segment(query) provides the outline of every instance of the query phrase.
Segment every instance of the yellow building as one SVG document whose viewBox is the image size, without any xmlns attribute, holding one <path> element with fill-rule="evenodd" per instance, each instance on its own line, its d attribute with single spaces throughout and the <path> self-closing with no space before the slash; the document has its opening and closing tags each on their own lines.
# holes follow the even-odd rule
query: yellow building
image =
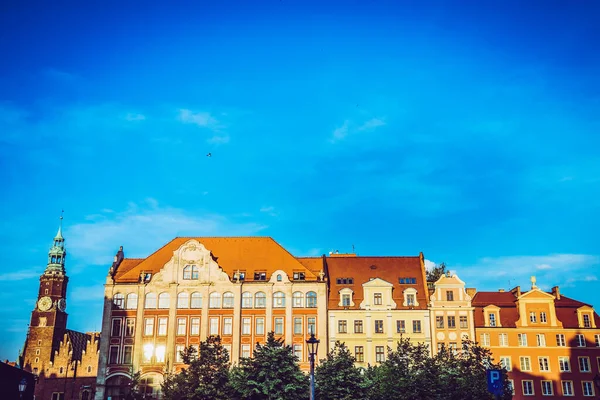
<svg viewBox="0 0 600 400">
<path fill-rule="evenodd" d="M 415 257 L 358 257 L 353 254 L 331 254 L 325 259 L 329 288 L 328 311 L 329 336 L 329 350 L 338 340 L 344 342 L 356 358 L 358 366 L 374 365 L 385 360 L 388 346 L 395 350 L 398 339 L 403 337 L 430 345 L 431 339 L 431 327 L 429 319 L 428 298 L 423 255 Z"/>
<path fill-rule="evenodd" d="M 430 296 L 430 316 L 432 336 L 432 348 L 435 354 L 443 347 L 455 349 L 461 348 L 461 343 L 463 339 L 476 340 L 474 333 L 473 308 L 471 304 L 472 299 L 465 287 L 465 283 L 455 274 L 448 273 L 440 277 L 434 284 L 433 292 Z"/>
<path fill-rule="evenodd" d="M 145 259 L 125 259 L 121 250 L 116 256 L 105 285 L 105 297 L 96 399 L 101 400 L 126 394 L 131 374 L 139 371 L 141 375 L 141 388 L 149 398 L 160 398 L 160 385 L 165 373 L 178 372 L 183 366 L 179 353 L 186 346 L 196 346 L 210 335 L 219 335 L 234 364 L 242 357 L 250 357 L 257 342 L 265 343 L 267 332 L 272 331 L 292 347 L 299 359 L 301 368 L 308 369 L 309 356 L 306 351 L 306 341 L 312 331 L 323 340 L 326 336 L 326 306 L 327 292 L 322 259 L 300 259 L 293 256 L 270 237 L 207 238 L 177 238 Z M 327 346 L 320 346 L 317 358 L 325 358 Z"/>
</svg>

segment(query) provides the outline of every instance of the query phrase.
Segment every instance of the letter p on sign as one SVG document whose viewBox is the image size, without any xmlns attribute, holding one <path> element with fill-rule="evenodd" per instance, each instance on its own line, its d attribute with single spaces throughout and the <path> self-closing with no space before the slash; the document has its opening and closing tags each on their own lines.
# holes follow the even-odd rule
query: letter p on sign
<svg viewBox="0 0 600 400">
<path fill-rule="evenodd" d="M 487 370 L 487 380 L 488 390 L 491 394 L 496 395 L 502 395 L 503 391 L 503 382 L 502 375 L 500 370 Z"/>
</svg>

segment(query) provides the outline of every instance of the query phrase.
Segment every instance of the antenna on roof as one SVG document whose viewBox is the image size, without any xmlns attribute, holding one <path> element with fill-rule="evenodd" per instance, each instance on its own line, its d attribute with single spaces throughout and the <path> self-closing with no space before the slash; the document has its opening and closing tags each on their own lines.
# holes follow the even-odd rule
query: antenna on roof
<svg viewBox="0 0 600 400">
<path fill-rule="evenodd" d="M 355 246 L 356 245 L 352 244 L 352 253 L 355 253 Z"/>
</svg>

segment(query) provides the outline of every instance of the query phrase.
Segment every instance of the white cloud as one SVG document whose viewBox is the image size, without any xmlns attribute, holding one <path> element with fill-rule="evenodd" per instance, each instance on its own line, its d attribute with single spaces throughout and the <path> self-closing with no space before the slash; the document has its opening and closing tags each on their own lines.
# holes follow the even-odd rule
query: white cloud
<svg viewBox="0 0 600 400">
<path fill-rule="evenodd" d="M 335 143 L 345 139 L 348 136 L 360 132 L 365 132 L 372 131 L 382 126 L 386 125 L 385 121 L 381 118 L 373 118 L 368 120 L 357 126 L 349 120 L 344 121 L 342 125 L 336 128 L 333 132 L 332 137 L 328 140 L 332 143 Z"/>
<path fill-rule="evenodd" d="M 436 265 L 436 263 L 427 259 L 425 259 L 424 264 L 427 271 L 431 271 Z"/>
<path fill-rule="evenodd" d="M 381 126 L 387 125 L 383 119 L 378 118 L 374 118 L 372 119 L 367 121 L 359 127 L 356 129 L 359 131 L 369 130 L 373 130 Z"/>
<path fill-rule="evenodd" d="M 127 209 L 121 212 L 104 213 L 101 218 L 84 221 L 66 228 L 65 236 L 68 241 L 69 250 L 76 262 L 84 262 L 86 266 L 104 264 L 108 267 L 120 245 L 124 246 L 126 257 L 145 257 L 177 236 L 237 236 L 252 235 L 267 228 L 265 225 L 250 222 L 238 223 L 222 215 L 211 213 L 200 215 L 193 215 L 179 209 L 162 206 L 154 199 L 148 199 L 142 203 L 129 203 Z M 85 268 L 74 261 L 71 265 L 71 270 Z"/>
<path fill-rule="evenodd" d="M 141 121 L 146 119 L 145 115 L 137 113 L 128 113 L 125 117 L 126 120 L 129 121 Z"/>
<path fill-rule="evenodd" d="M 225 144 L 229 142 L 230 141 L 230 137 L 228 135 L 224 135 L 220 136 L 221 135 L 216 135 L 206 140 L 208 143 L 217 144 Z"/>
<path fill-rule="evenodd" d="M 178 118 L 181 122 L 186 123 L 194 124 L 200 127 L 204 127 L 210 129 L 216 129 L 218 125 L 218 121 L 208 112 L 194 112 L 188 109 L 180 109 Z"/>
<path fill-rule="evenodd" d="M 271 216 L 275 216 L 279 215 L 275 212 L 275 208 L 272 206 L 265 206 L 267 207 L 262 207 L 259 212 L 266 213 Z"/>
<path fill-rule="evenodd" d="M 343 139 L 348 135 L 348 131 L 349 121 L 345 121 L 342 126 L 341 126 L 337 128 L 333 131 L 333 137 L 329 140 L 333 143 L 334 143 Z"/>
<path fill-rule="evenodd" d="M 32 278 L 36 277 L 40 275 L 39 268 L 33 268 L 29 270 L 23 270 L 4 273 L 0 275 L 0 281 L 18 281 Z"/>
<path fill-rule="evenodd" d="M 536 269 L 541 270 L 553 269 L 552 268 L 552 266 L 548 264 L 541 264 L 536 266 Z"/>
</svg>

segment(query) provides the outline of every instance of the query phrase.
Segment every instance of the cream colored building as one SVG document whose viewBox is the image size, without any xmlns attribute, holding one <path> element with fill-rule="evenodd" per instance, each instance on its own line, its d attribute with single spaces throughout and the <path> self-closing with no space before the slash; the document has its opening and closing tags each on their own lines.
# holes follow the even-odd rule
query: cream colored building
<svg viewBox="0 0 600 400">
<path fill-rule="evenodd" d="M 474 333 L 474 308 L 471 303 L 472 299 L 465 287 L 465 283 L 455 274 L 448 273 L 440 277 L 434 284 L 434 290 L 430 297 L 429 303 L 431 316 L 430 318 L 432 335 L 432 348 L 435 355 L 444 345 L 446 348 L 461 349 L 461 344 L 463 339 L 476 340 Z"/>
<path fill-rule="evenodd" d="M 402 337 L 429 345 L 431 341 L 431 325 L 429 320 L 428 297 L 422 254 L 416 257 L 358 257 L 353 254 L 338 255 L 332 254 L 326 260 L 329 288 L 328 312 L 329 334 L 329 348 L 332 349 L 336 341 L 344 342 L 356 358 L 358 366 L 374 365 L 387 359 L 388 347 L 395 350 L 398 340 Z"/>
</svg>

